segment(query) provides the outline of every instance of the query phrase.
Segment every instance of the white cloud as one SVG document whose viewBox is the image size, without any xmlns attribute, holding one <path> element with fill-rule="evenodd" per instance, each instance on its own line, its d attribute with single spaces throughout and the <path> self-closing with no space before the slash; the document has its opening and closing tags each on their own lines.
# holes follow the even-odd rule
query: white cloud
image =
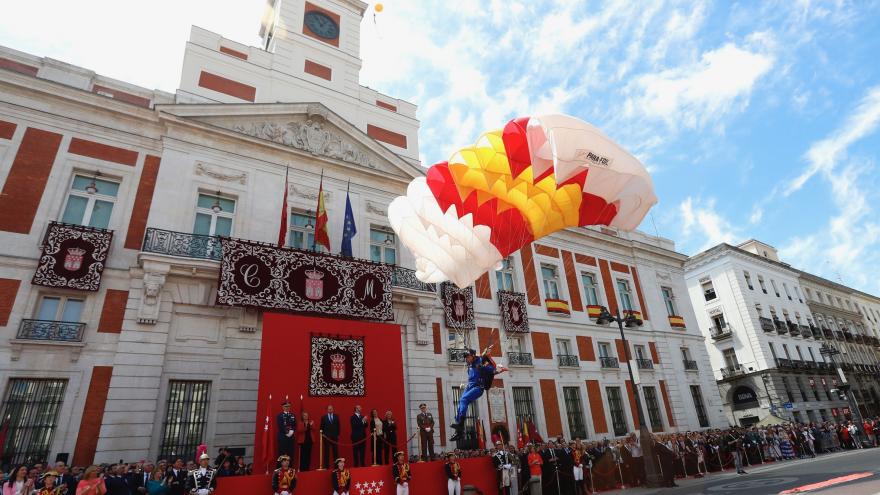
<svg viewBox="0 0 880 495">
<path fill-rule="evenodd" d="M 809 166 L 801 174 L 789 183 L 783 195 L 787 196 L 802 188 L 806 182 L 819 173 L 829 176 L 833 172 L 835 165 L 845 158 L 848 147 L 866 136 L 874 132 L 880 122 L 880 85 L 869 89 L 866 95 L 859 103 L 854 113 L 848 116 L 843 125 L 830 136 L 811 145 L 805 156 Z"/>
<path fill-rule="evenodd" d="M 716 211 L 716 202 L 713 197 L 705 200 L 688 196 L 679 206 L 679 211 L 683 241 L 687 243 L 697 242 L 699 246 L 696 251 L 702 251 L 723 242 L 732 243 L 739 238 L 738 230 L 735 226 Z"/>
<path fill-rule="evenodd" d="M 638 115 L 663 121 L 671 128 L 682 126 L 692 129 L 702 127 L 711 121 L 715 121 L 729 112 L 737 102 L 746 107 L 753 87 L 774 65 L 774 58 L 771 54 L 744 49 L 732 43 L 728 43 L 717 49 L 703 53 L 699 62 L 655 73 L 646 74 L 636 79 L 628 90 L 636 95 L 628 100 L 626 110 L 630 117 Z"/>
</svg>

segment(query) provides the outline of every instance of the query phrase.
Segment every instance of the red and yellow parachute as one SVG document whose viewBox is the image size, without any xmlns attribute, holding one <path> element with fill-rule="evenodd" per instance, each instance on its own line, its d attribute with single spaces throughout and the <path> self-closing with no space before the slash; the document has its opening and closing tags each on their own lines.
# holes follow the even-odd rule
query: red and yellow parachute
<svg viewBox="0 0 880 495">
<path fill-rule="evenodd" d="M 590 124 L 566 115 L 515 118 L 502 129 L 486 132 L 473 145 L 459 150 L 447 161 L 431 166 L 425 178 L 414 179 L 408 187 L 406 196 L 400 196 L 391 203 L 388 214 L 391 225 L 402 241 L 416 256 L 416 276 L 425 283 L 450 280 L 460 287 L 467 286 L 510 254 L 532 241 L 564 228 L 591 225 L 606 225 L 625 230 L 634 230 L 657 201 L 650 176 L 638 160 Z"/>
</svg>

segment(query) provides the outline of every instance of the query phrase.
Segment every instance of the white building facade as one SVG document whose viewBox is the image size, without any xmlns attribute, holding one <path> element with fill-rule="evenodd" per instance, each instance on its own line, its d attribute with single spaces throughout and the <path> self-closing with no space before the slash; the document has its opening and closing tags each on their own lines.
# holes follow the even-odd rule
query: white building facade
<svg viewBox="0 0 880 495">
<path fill-rule="evenodd" d="M 826 339 L 824 317 L 815 313 L 816 307 L 811 300 L 811 280 L 819 279 L 780 261 L 775 248 L 759 241 L 751 240 L 738 246 L 722 244 L 691 257 L 686 264 L 686 278 L 689 294 L 704 336 L 727 415 L 733 423 L 747 425 L 770 419 L 771 415 L 788 420 L 801 421 L 833 420 L 848 413 L 848 403 L 835 392 L 839 378 L 830 358 L 821 351 Z M 875 373 L 878 362 L 875 355 L 865 372 Z"/>
<path fill-rule="evenodd" d="M 213 450 L 226 445 L 252 457 L 262 318 L 258 311 L 215 306 L 220 253 L 217 235 L 277 243 L 281 208 L 289 212 L 288 247 L 311 248 L 318 188 L 322 177 L 332 245 L 339 246 L 347 190 L 353 203 L 358 234 L 353 245 L 354 256 L 394 264 L 394 311 L 403 344 L 407 410 L 411 425 L 422 401 L 448 425 L 464 373 L 459 349 L 495 342 L 502 363 L 512 368 L 470 415 L 495 431 L 514 432 L 516 419 L 530 418 L 545 436 L 613 437 L 635 429 L 634 390 L 623 363 L 625 348 L 616 329 L 596 325 L 588 307 L 604 306 L 639 312 L 645 325 L 627 330 L 644 408 L 655 431 L 688 430 L 726 425 L 696 319 L 685 293 L 683 257 L 667 239 L 600 229 L 577 229 L 556 234 L 515 254 L 501 271 L 485 275 L 474 287 L 476 329 L 464 336 L 445 329 L 436 288 L 414 280 L 411 255 L 399 245 L 387 222 L 387 205 L 424 171 L 419 162 L 416 106 L 359 85 L 359 26 L 367 4 L 344 0 L 280 0 L 269 4 L 262 28 L 264 48 L 248 47 L 195 27 L 186 48 L 180 86 L 175 95 L 134 86 L 56 61 L 0 47 L 0 379 L 3 415 L 13 417 L 5 450 L 6 462 L 62 458 L 76 464 L 188 455 L 203 441 Z M 98 291 L 32 285 L 46 232 L 59 222 L 114 233 Z M 527 299 L 531 333 L 507 336 L 501 329 L 497 290 L 523 293 Z M 437 443 L 445 447 L 445 425 L 439 428 Z M 281 205 L 287 175 L 288 203 Z"/>
</svg>

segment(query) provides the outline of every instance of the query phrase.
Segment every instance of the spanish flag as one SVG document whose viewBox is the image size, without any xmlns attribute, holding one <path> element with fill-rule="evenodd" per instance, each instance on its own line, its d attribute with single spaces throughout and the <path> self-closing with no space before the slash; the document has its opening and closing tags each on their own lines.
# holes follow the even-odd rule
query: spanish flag
<svg viewBox="0 0 880 495">
<path fill-rule="evenodd" d="M 330 249 L 330 243 L 328 231 L 328 217 L 325 206 L 323 190 L 323 170 L 319 187 L 318 199 L 317 204 L 315 222 L 314 242 L 313 249 L 317 249 L 317 245 L 322 245 L 329 253 Z"/>
<path fill-rule="evenodd" d="M 477 433 L 478 449 L 485 449 L 486 447 L 485 436 L 485 432 L 483 426 L 482 419 L 477 424 Z"/>
<path fill-rule="evenodd" d="M 519 419 L 516 423 L 517 444 L 517 448 L 522 449 L 525 445 L 523 434 L 521 427 L 521 426 Z"/>
</svg>

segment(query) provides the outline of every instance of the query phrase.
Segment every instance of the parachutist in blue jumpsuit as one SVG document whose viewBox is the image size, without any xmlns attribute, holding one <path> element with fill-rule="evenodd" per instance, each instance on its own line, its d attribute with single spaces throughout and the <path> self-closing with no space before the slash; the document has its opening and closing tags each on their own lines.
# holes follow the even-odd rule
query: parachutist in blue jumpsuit
<svg viewBox="0 0 880 495">
<path fill-rule="evenodd" d="M 496 373 L 496 364 L 488 355 L 488 348 L 485 355 L 481 356 L 477 356 L 475 350 L 469 349 L 466 355 L 465 359 L 468 366 L 468 381 L 464 393 L 460 396 L 455 422 L 450 426 L 456 431 L 450 441 L 456 441 L 460 436 L 463 431 L 463 422 L 467 412 L 468 406 L 482 396 L 484 391 L 491 387 L 492 382 Z"/>
</svg>

